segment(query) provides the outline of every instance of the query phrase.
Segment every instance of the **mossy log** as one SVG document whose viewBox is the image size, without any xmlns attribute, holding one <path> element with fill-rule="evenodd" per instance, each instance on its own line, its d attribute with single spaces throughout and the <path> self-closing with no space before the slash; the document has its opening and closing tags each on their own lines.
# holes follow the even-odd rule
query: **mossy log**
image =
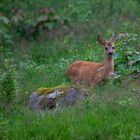
<svg viewBox="0 0 140 140">
<path fill-rule="evenodd" d="M 81 86 L 77 85 L 61 85 L 56 87 L 52 87 L 40 88 L 36 90 L 37 91 L 31 94 L 29 99 L 30 105 L 34 111 L 35 110 L 38 111 L 48 109 L 52 109 L 57 107 L 57 105 L 62 107 L 70 105 L 73 105 L 77 103 L 77 101 L 84 99 L 87 93 L 86 89 Z"/>
</svg>

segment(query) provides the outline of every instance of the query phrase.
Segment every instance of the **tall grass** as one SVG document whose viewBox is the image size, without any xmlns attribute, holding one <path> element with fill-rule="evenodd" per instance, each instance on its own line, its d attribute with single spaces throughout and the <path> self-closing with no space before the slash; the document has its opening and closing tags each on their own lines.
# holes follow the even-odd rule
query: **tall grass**
<svg viewBox="0 0 140 140">
<path fill-rule="evenodd" d="M 13 140 L 11 139 L 57 139 L 55 140 L 64 139 L 68 140 L 75 139 L 112 139 L 112 140 L 116 139 L 127 140 L 131 138 L 132 136 L 140 134 L 140 122 L 139 117 L 140 117 L 138 112 L 140 111 L 139 106 L 139 96 L 135 96 L 135 93 L 132 93 L 130 89 L 118 86 L 116 87 L 112 86 L 109 84 L 93 91 L 92 89 L 93 94 L 87 98 L 84 102 L 77 106 L 70 108 L 63 109 L 61 112 L 56 110 L 55 112 L 48 111 L 37 114 L 30 111 L 25 107 L 24 110 L 21 114 L 13 114 L 9 119 L 8 117 L 2 120 L 1 125 L 1 132 L 2 138 Z"/>
</svg>

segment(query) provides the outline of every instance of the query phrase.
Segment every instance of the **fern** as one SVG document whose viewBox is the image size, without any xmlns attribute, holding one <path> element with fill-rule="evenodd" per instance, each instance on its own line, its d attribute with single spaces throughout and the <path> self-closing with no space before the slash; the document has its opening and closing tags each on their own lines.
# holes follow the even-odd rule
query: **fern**
<svg viewBox="0 0 140 140">
<path fill-rule="evenodd" d="M 15 94 L 15 84 L 13 78 L 12 80 L 12 76 L 11 73 L 7 73 L 3 79 L 0 84 L 0 98 L 1 102 L 4 102 L 9 104 L 13 99 Z"/>
</svg>

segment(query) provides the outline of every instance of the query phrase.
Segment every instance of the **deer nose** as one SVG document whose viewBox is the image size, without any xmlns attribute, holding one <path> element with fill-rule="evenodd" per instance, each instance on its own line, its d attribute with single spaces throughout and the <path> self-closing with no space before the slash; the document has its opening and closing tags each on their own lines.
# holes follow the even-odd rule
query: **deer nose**
<svg viewBox="0 0 140 140">
<path fill-rule="evenodd" d="M 111 47 L 108 51 L 108 55 L 111 56 L 112 56 L 114 52 L 112 48 Z"/>
<path fill-rule="evenodd" d="M 114 52 L 109 52 L 110 57 L 113 53 Z"/>
</svg>

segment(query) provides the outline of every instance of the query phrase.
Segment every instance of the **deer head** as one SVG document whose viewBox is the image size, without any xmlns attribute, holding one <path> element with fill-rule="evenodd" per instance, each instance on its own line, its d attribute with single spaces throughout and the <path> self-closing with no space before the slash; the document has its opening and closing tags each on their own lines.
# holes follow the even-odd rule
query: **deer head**
<svg viewBox="0 0 140 140">
<path fill-rule="evenodd" d="M 112 57 L 114 54 L 114 46 L 116 41 L 115 34 L 113 34 L 110 40 L 107 40 L 105 39 L 99 34 L 97 37 L 99 43 L 103 45 L 105 49 L 105 53 L 108 58 L 112 58 Z"/>
</svg>

